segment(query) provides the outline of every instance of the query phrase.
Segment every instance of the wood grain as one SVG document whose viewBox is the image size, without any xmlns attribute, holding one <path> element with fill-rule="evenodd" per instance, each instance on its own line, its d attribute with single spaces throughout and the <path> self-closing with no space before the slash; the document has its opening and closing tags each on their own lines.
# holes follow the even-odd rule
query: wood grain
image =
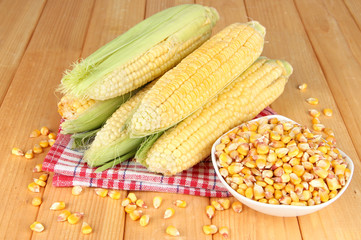
<svg viewBox="0 0 361 240">
<path fill-rule="evenodd" d="M 13 78 L 17 68 L 23 55 L 34 30 L 38 20 L 42 12 L 45 2 L 45 0 L 26 1 L 18 0 L 6 0 L 0 2 L 0 16 L 9 16 L 0 21 L 0 75 L 1 82 L 0 87 L 0 107 Z"/>
<path fill-rule="evenodd" d="M 291 77 L 284 93 L 272 106 L 276 111 L 293 119 L 301 123 L 309 125 L 311 118 L 306 113 L 310 106 L 305 103 L 304 99 L 311 96 L 319 98 L 320 102 L 318 109 L 329 107 L 335 110 L 334 117 L 327 119 L 321 116 L 321 120 L 327 126 L 335 130 L 337 138 L 340 139 L 339 143 L 339 147 L 345 151 L 354 161 L 356 170 L 360 164 L 353 144 L 349 136 L 331 92 L 310 43 L 304 30 L 296 8 L 292 1 L 285 1 L 281 4 L 269 1 L 257 1 L 257 3 L 253 3 L 251 8 L 247 9 L 250 16 L 265 24 L 268 31 L 268 37 L 269 43 L 265 49 L 265 54 L 269 56 L 287 59 L 291 62 L 294 67 L 294 73 Z M 335 235 L 343 239 L 357 239 L 358 236 L 356 231 L 360 226 L 359 222 L 351 221 L 346 221 L 343 219 L 351 219 L 355 211 L 361 211 L 360 206 L 354 200 L 360 196 L 360 187 L 356 184 L 361 180 L 361 176 L 359 172 L 355 171 L 354 178 L 348 189 L 341 198 L 332 205 L 323 209 L 319 212 L 298 218 L 303 239 L 334 239 Z M 296 87 L 298 83 L 307 82 L 309 86 L 306 92 L 300 92 Z M 266 14 L 268 9 L 272 9 L 272 14 Z M 288 106 L 285 102 L 292 103 L 293 108 Z M 318 24 L 317 21 L 313 21 L 313 25 Z M 322 222 L 319 226 L 315 224 Z"/>
<path fill-rule="evenodd" d="M 357 0 L 344 0 L 344 2 L 347 6 L 351 16 L 353 17 L 358 25 L 359 29 L 361 29 L 361 14 L 360 16 L 361 8 L 361 2 Z"/>
</svg>

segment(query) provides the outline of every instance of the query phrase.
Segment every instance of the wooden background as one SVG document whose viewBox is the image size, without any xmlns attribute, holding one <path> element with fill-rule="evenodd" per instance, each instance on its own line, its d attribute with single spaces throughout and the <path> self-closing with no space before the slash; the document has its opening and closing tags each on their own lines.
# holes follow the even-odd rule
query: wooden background
<svg viewBox="0 0 361 240">
<path fill-rule="evenodd" d="M 321 121 L 336 132 L 339 147 L 354 160 L 355 170 L 353 180 L 345 194 L 332 205 L 316 213 L 301 217 L 283 218 L 268 216 L 245 207 L 241 214 L 236 214 L 232 211 L 217 212 L 214 219 L 209 220 L 203 211 L 212 199 L 204 197 L 146 192 L 140 192 L 136 195 L 150 205 L 153 197 L 160 194 L 165 200 L 160 210 L 148 209 L 151 219 L 149 226 L 142 228 L 125 215 L 119 201 L 108 198 L 100 199 L 91 188 L 78 197 L 72 196 L 70 188 L 53 188 L 50 178 L 45 189 L 41 193 L 44 203 L 39 207 L 31 206 L 31 200 L 36 194 L 29 192 L 27 186 L 35 175 L 32 170 L 35 164 L 42 162 L 46 152 L 31 160 L 10 155 L 12 147 L 18 146 L 28 150 L 36 141 L 28 138 L 30 131 L 45 125 L 56 131 L 60 119 L 56 105 L 60 95 L 53 93 L 60 81 L 63 72 L 76 59 L 87 56 L 92 52 L 145 18 L 161 10 L 178 4 L 195 2 L 191 0 L 158 1 L 151 0 L 0 0 L 0 151 L 1 155 L 0 166 L 0 239 L 175 239 L 164 234 L 167 224 L 174 224 L 181 232 L 181 239 L 222 239 L 220 235 L 206 236 L 202 231 L 202 225 L 211 224 L 230 227 L 231 239 L 361 239 L 360 215 L 361 211 L 361 176 L 360 172 L 361 140 L 361 111 L 359 105 L 361 101 L 361 1 L 357 0 L 249 0 L 241 1 L 197 0 L 196 3 L 215 7 L 219 12 L 221 18 L 213 32 L 215 32 L 236 21 L 244 22 L 250 19 L 257 20 L 266 27 L 267 31 L 264 55 L 273 58 L 287 59 L 295 69 L 284 93 L 271 107 L 277 112 L 310 127 L 310 116 L 306 113 L 310 107 L 304 100 L 308 97 L 317 97 L 320 101 L 318 109 L 329 107 L 333 109 L 335 115 L 331 118 L 321 117 Z M 84 220 L 92 226 L 94 231 L 91 235 L 85 236 L 80 233 L 81 224 L 74 225 L 56 222 L 56 215 L 48 209 L 53 201 L 65 201 L 70 211 L 84 211 L 86 215 Z M 168 220 L 162 219 L 164 209 L 177 199 L 185 199 L 189 207 L 177 211 L 175 216 Z M 33 233 L 28 226 L 35 220 L 42 222 L 47 230 L 41 233 Z M 297 85 L 306 82 L 309 86 L 306 92 L 299 92 Z M 122 199 L 128 192 L 122 191 Z"/>
</svg>

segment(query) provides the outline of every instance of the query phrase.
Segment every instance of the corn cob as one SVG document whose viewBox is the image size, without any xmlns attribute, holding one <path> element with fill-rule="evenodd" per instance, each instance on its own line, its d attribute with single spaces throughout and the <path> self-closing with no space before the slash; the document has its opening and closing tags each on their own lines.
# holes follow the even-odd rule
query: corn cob
<svg viewBox="0 0 361 240">
<path fill-rule="evenodd" d="M 141 137 L 165 130 L 181 121 L 206 103 L 250 66 L 260 55 L 263 49 L 265 29 L 257 22 L 253 21 L 245 24 L 235 23 L 225 28 L 184 59 L 174 68 L 169 71 L 160 78 L 152 89 L 146 95 L 132 117 L 129 128 L 132 137 Z"/>
<path fill-rule="evenodd" d="M 64 95 L 58 104 L 58 111 L 61 116 L 64 120 L 70 120 L 75 119 L 85 111 L 98 102 L 99 101 L 97 101 L 93 99 L 81 99 L 68 95 Z"/>
<path fill-rule="evenodd" d="M 66 71 L 59 88 L 64 93 L 68 93 L 77 97 L 87 98 L 99 100 L 105 100 L 119 96 L 136 89 L 159 76 L 175 65 L 183 58 L 199 46 L 210 37 L 212 29 L 219 17 L 217 11 L 213 8 L 205 7 L 195 4 L 186 4 L 170 8 L 156 14 L 141 22 L 129 30 L 101 48 L 85 59 L 74 65 L 72 71 Z"/>
<path fill-rule="evenodd" d="M 74 111 L 68 111 L 65 109 L 70 109 L 70 107 L 64 107 L 67 105 L 65 102 L 61 103 L 63 107 L 60 107 L 64 116 L 73 118 L 64 121 L 61 125 L 62 133 L 65 134 L 76 133 L 88 131 L 96 129 L 103 125 L 108 118 L 125 102 L 133 95 L 139 90 L 135 90 L 121 96 L 103 101 L 96 101 L 88 106 L 83 112 L 74 114 Z M 81 100 L 77 100 L 78 102 L 83 101 Z"/>
<path fill-rule="evenodd" d="M 85 151 L 83 159 L 91 166 L 98 166 L 105 163 L 126 153 L 131 150 L 135 150 L 142 140 L 143 139 L 130 139 L 125 146 L 122 145 L 122 141 L 127 138 L 127 132 L 125 126 L 127 120 L 131 115 L 133 113 L 133 109 L 138 105 L 146 93 L 148 91 L 155 85 L 155 80 L 146 86 L 135 95 L 117 109 L 111 117 L 107 120 L 105 124 L 97 133 L 94 140 L 90 146 L 88 150 Z M 121 158 L 123 161 L 128 159 Z"/>
<path fill-rule="evenodd" d="M 203 109 L 199 110 L 183 121 L 175 127 L 165 132 L 152 146 L 147 154 L 145 160 L 139 159 L 147 166 L 150 171 L 157 172 L 167 175 L 173 175 L 191 167 L 196 164 L 209 155 L 212 144 L 219 136 L 228 130 L 243 122 L 253 118 L 265 107 L 275 100 L 283 91 L 285 85 L 292 71 L 292 67 L 286 61 L 270 60 L 264 58 L 260 58 L 238 78 L 220 94 L 206 105 Z"/>
</svg>

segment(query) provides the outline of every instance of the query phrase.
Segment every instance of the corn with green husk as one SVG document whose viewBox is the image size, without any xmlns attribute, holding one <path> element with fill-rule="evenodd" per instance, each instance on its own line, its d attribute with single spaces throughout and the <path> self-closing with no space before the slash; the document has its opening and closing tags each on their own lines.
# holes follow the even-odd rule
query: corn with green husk
<svg viewBox="0 0 361 240">
<path fill-rule="evenodd" d="M 210 37 L 212 29 L 219 17 L 216 9 L 194 4 L 186 4 L 170 8 L 160 12 L 144 20 L 126 32 L 102 47 L 86 58 L 73 66 L 72 71 L 67 71 L 61 81 L 60 89 L 63 93 L 80 98 L 99 100 L 107 100 L 127 93 L 142 86 L 143 85 L 161 75 L 175 65 L 183 58 L 197 48 Z"/>
<path fill-rule="evenodd" d="M 152 89 L 148 92 L 135 112 L 130 122 L 129 130 L 132 137 L 142 137 L 166 130 L 181 121 L 200 108 L 222 90 L 251 65 L 260 55 L 263 49 L 265 28 L 256 21 L 252 21 L 247 23 L 235 23 L 226 27 L 185 58 L 175 67 L 166 73 L 160 78 Z"/>
<path fill-rule="evenodd" d="M 292 73 L 292 68 L 290 64 L 284 61 L 274 60 L 269 60 L 265 58 L 260 58 L 220 94 L 201 109 L 196 112 L 175 127 L 168 130 L 157 140 L 150 141 L 150 147 L 145 143 L 136 155 L 136 159 L 147 167 L 151 171 L 161 173 L 165 175 L 173 175 L 191 167 L 206 158 L 210 153 L 213 142 L 223 133 L 236 126 L 255 117 L 263 109 L 274 101 L 283 91 L 289 77 Z"/>
<path fill-rule="evenodd" d="M 87 150 L 85 151 L 83 159 L 91 166 L 99 166 L 111 160 L 119 157 L 130 152 L 134 151 L 134 155 L 137 148 L 142 140 L 141 138 L 133 139 L 129 139 L 126 127 L 126 122 L 133 113 L 134 108 L 138 105 L 144 96 L 154 85 L 157 81 L 153 81 L 147 85 L 136 94 L 118 108 L 110 118 L 106 122 L 102 128 L 98 131 L 93 141 Z M 125 138 L 128 140 L 124 142 Z"/>
</svg>

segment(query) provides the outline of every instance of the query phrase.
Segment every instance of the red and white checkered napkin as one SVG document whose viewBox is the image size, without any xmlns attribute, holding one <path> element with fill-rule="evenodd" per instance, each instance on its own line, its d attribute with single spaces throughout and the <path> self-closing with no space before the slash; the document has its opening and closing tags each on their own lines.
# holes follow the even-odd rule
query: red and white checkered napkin
<svg viewBox="0 0 361 240">
<path fill-rule="evenodd" d="M 134 161 L 126 161 L 116 167 L 100 173 L 95 173 L 95 168 L 90 168 L 82 159 L 83 154 L 80 150 L 71 150 L 72 142 L 70 135 L 63 135 L 59 133 L 56 141 L 49 151 L 43 163 L 43 170 L 54 172 L 53 185 L 59 187 L 66 187 L 78 185 L 83 186 L 105 188 L 124 190 L 135 190 L 152 191 L 187 194 L 199 196 L 216 197 L 228 197 L 230 194 L 218 179 L 209 158 L 189 169 L 171 177 L 166 177 L 162 175 L 150 172 L 142 165 Z M 267 107 L 255 118 L 263 116 L 274 114 L 273 110 Z"/>
</svg>

